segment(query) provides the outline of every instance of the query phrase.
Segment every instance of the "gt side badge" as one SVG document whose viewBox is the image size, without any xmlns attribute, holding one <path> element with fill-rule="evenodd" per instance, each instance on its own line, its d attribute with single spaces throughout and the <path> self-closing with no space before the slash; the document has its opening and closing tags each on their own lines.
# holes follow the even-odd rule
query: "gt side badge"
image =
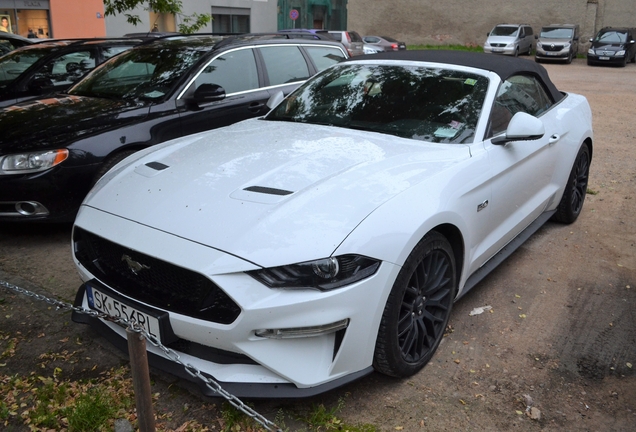
<svg viewBox="0 0 636 432">
<path fill-rule="evenodd" d="M 478 203 L 477 212 L 483 211 L 481 210 L 485 209 L 488 205 L 489 201 L 487 200 L 485 200 L 485 201 L 479 204 Z"/>
</svg>

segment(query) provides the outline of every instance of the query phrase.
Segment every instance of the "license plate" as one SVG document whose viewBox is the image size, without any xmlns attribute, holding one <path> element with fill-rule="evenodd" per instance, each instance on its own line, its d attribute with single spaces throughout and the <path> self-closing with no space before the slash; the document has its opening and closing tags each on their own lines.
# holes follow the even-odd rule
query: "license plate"
<svg viewBox="0 0 636 432">
<path fill-rule="evenodd" d="M 91 308 L 117 318 L 123 318 L 129 321 L 134 321 L 143 328 L 151 335 L 161 341 L 160 325 L 158 317 L 146 313 L 126 303 L 114 298 L 110 295 L 91 286 L 87 286 L 86 290 L 88 302 Z"/>
<path fill-rule="evenodd" d="M 501 49 L 492 49 L 492 52 L 496 53 L 503 52 L 503 50 Z"/>
<path fill-rule="evenodd" d="M 601 56 L 600 55 L 599 60 L 610 60 L 610 58 L 606 56 Z"/>
<path fill-rule="evenodd" d="M 549 56 L 553 56 L 558 55 L 558 53 L 552 52 L 547 52 L 546 54 Z"/>
</svg>

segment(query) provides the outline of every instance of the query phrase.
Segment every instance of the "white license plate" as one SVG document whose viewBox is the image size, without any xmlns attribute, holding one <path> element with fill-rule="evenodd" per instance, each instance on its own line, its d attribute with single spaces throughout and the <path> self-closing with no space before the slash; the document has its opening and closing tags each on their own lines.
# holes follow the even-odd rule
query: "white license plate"
<svg viewBox="0 0 636 432">
<path fill-rule="evenodd" d="M 498 53 L 503 52 L 503 49 L 492 49 L 493 54 L 494 53 Z"/>
<path fill-rule="evenodd" d="M 546 54 L 549 56 L 554 56 L 558 55 L 558 53 L 552 52 L 547 52 Z"/>
<path fill-rule="evenodd" d="M 603 56 L 599 57 L 599 60 L 610 60 L 610 58 L 606 56 Z"/>
<path fill-rule="evenodd" d="M 86 291 L 89 304 L 92 308 L 116 318 L 123 318 L 129 321 L 134 321 L 147 331 L 151 335 L 160 340 L 160 331 L 159 320 L 155 317 L 141 311 L 106 294 L 91 286 L 87 286 Z"/>
</svg>

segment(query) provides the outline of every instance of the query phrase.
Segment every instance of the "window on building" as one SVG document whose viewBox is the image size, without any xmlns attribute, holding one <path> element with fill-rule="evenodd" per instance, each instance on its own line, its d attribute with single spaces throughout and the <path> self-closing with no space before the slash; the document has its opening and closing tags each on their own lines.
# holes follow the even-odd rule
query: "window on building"
<svg viewBox="0 0 636 432">
<path fill-rule="evenodd" d="M 212 31 L 215 33 L 246 33 L 250 32 L 250 9 L 244 8 L 214 7 L 212 9 Z"/>
</svg>

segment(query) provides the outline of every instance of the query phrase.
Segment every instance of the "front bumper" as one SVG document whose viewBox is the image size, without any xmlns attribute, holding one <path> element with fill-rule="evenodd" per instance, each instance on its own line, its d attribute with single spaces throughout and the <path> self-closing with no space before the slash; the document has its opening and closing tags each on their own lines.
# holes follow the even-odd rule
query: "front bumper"
<svg viewBox="0 0 636 432">
<path fill-rule="evenodd" d="M 516 48 L 515 46 L 497 47 L 485 46 L 484 48 L 484 52 L 487 53 L 499 54 L 508 55 L 514 55 Z"/>
<path fill-rule="evenodd" d="M 38 173 L 19 175 L 0 175 L 0 222 L 29 222 L 36 221 L 59 222 L 69 222 L 73 220 L 81 203 L 91 187 L 97 166 L 87 165 L 79 167 L 57 167 Z"/>
<path fill-rule="evenodd" d="M 619 56 L 611 55 L 597 55 L 599 54 L 592 55 L 588 53 L 587 58 L 588 63 L 601 64 L 623 65 L 626 61 L 626 55 Z"/>
<path fill-rule="evenodd" d="M 566 49 L 558 51 L 546 51 L 542 49 L 537 48 L 535 52 L 535 58 L 542 60 L 567 60 L 570 55 L 569 49 Z"/>
<path fill-rule="evenodd" d="M 223 290 L 240 308 L 241 312 L 232 323 L 221 324 L 162 309 L 169 316 L 170 332 L 177 338 L 166 342 L 183 360 L 216 380 L 227 390 L 240 397 L 305 397 L 321 393 L 355 380 L 371 372 L 376 337 L 386 299 L 399 270 L 398 266 L 384 262 L 374 275 L 357 283 L 329 292 L 269 289 L 243 272 L 255 268 L 252 264 L 209 247 L 117 218 L 117 230 L 105 230 L 110 241 L 203 275 Z M 255 331 L 262 329 L 293 329 L 327 325 L 342 320 L 349 320 L 347 328 L 334 333 L 304 338 L 275 339 L 256 336 Z M 73 321 L 91 324 L 124 349 L 126 344 L 126 330 L 113 322 L 99 320 L 74 312 Z M 112 227 L 115 217 L 89 208 L 82 208 L 75 225 L 100 234 L 100 227 Z M 193 380 L 186 371 L 168 359 L 164 351 L 150 344 L 148 348 L 150 364 L 160 369 Z M 88 309 L 89 304 L 84 285 L 78 290 L 75 305 Z M 121 295 L 122 300 L 135 308 L 158 308 Z M 83 280 L 94 281 L 94 276 L 76 260 L 76 264 Z M 103 285 L 108 289 L 117 292 L 116 287 Z"/>
</svg>

